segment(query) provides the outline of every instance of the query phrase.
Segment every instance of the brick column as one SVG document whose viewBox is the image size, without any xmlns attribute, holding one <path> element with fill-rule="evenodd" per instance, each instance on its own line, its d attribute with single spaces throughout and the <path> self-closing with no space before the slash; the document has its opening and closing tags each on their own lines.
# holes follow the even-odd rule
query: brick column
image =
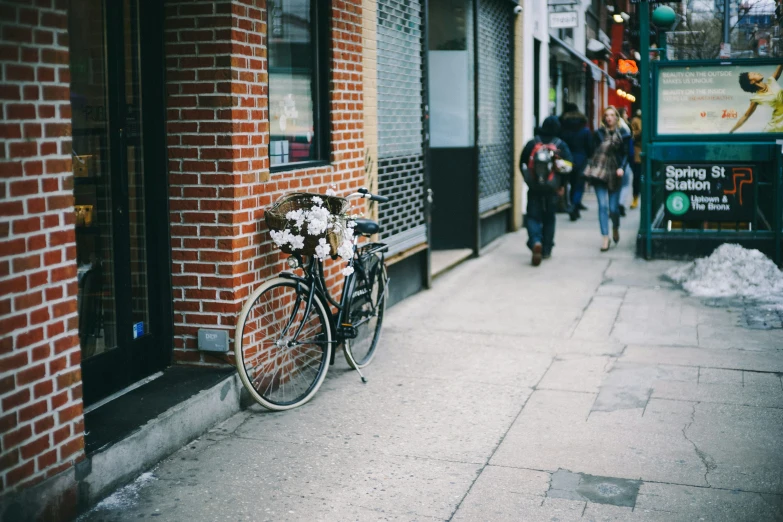
<svg viewBox="0 0 783 522">
<path fill-rule="evenodd" d="M 78 335 L 76 262 L 71 158 L 68 47 L 66 1 L 41 0 L 36 2 L 0 3 L 0 69 L 3 78 L 0 93 L 0 305 L 0 487 L 4 496 L 30 486 L 68 468 L 84 457 L 82 392 Z"/>
<path fill-rule="evenodd" d="M 331 165 L 270 174 L 268 154 L 269 137 L 266 0 L 179 0 L 166 4 L 167 105 L 175 334 L 174 357 L 177 362 L 215 364 L 215 358 L 205 358 L 196 349 L 198 328 L 227 328 L 232 338 L 237 316 L 250 290 L 281 269 L 280 257 L 263 224 L 263 209 L 285 192 L 297 190 L 325 191 L 334 182 L 342 192 L 364 185 L 362 79 L 361 0 L 334 2 L 330 18 L 332 47 L 329 94 L 331 113 Z"/>
<path fill-rule="evenodd" d="M 371 192 L 377 193 L 378 183 L 377 161 L 378 157 L 378 100 L 377 77 L 377 35 L 378 17 L 376 0 L 363 0 L 363 31 L 362 35 L 363 67 L 363 79 L 364 135 L 365 147 L 364 156 L 365 162 L 366 184 Z M 371 219 L 378 220 L 378 205 L 371 205 Z"/>
<path fill-rule="evenodd" d="M 250 269 L 249 255 L 241 253 L 251 245 L 250 234 L 256 231 L 253 212 L 258 206 L 258 198 L 254 191 L 268 165 L 265 152 L 268 141 L 266 102 L 260 98 L 266 94 L 265 49 L 261 44 L 263 29 L 261 2 L 205 1 L 170 2 L 166 9 L 166 33 L 170 196 L 175 324 L 175 360 L 182 362 L 201 362 L 200 354 L 193 350 L 199 327 L 230 327 L 240 304 L 236 293 Z"/>
</svg>

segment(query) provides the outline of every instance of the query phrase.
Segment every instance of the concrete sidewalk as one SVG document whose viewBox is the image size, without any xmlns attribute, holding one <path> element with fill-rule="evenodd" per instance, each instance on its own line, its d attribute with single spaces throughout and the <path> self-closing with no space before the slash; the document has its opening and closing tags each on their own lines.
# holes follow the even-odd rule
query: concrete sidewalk
<svg viewBox="0 0 783 522">
<path fill-rule="evenodd" d="M 524 231 L 501 238 L 490 253 L 465 263 L 437 280 L 434 288 L 389 309 L 378 355 L 366 372 L 370 382 L 364 386 L 339 355 L 320 391 L 308 405 L 285 413 L 269 413 L 255 407 L 241 413 L 190 444 L 84 516 L 83 520 L 135 520 L 152 516 L 174 521 L 229 520 L 452 520 L 456 521 L 619 520 L 783 520 L 783 329 L 749 330 L 742 308 L 717 307 L 688 296 L 659 277 L 673 262 L 646 262 L 633 257 L 638 210 L 624 224 L 620 246 L 602 254 L 594 201 L 579 223 L 570 223 L 560 215 L 554 256 L 537 268 L 530 267 Z"/>
</svg>

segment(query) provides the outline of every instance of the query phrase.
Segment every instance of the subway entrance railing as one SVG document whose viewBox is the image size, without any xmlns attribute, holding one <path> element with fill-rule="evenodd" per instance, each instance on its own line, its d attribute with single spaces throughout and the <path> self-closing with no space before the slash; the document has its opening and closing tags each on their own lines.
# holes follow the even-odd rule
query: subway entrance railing
<svg viewBox="0 0 783 522">
<path fill-rule="evenodd" d="M 641 72 L 643 119 L 642 196 L 642 216 L 637 242 L 637 254 L 645 258 L 687 258 L 708 255 L 721 243 L 735 243 L 762 251 L 779 265 L 783 262 L 783 103 L 783 58 L 766 56 L 753 59 L 718 58 L 702 60 L 666 60 L 679 54 L 672 48 L 677 43 L 662 37 L 660 47 L 651 51 L 647 38 L 641 38 Z M 649 34 L 650 22 L 649 2 L 639 4 L 641 34 Z"/>
</svg>

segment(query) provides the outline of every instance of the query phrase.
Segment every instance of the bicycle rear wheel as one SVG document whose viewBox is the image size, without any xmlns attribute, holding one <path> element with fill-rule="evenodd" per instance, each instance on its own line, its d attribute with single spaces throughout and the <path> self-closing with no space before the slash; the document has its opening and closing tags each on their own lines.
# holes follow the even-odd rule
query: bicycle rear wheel
<svg viewBox="0 0 783 522">
<path fill-rule="evenodd" d="M 309 287 L 303 283 L 283 278 L 276 278 L 267 282 L 250 295 L 240 315 L 235 334 L 235 349 L 236 363 L 240 378 L 254 400 L 271 410 L 282 411 L 302 405 L 312 398 L 324 380 L 331 355 L 331 334 L 328 317 L 324 305 L 316 293 L 313 297 L 312 307 L 305 317 Z"/>
<path fill-rule="evenodd" d="M 345 356 L 349 365 L 355 369 L 361 369 L 368 365 L 374 357 L 380 336 L 387 298 L 387 276 L 385 267 L 379 255 L 371 254 L 359 261 L 363 266 L 356 268 L 353 296 L 349 313 L 349 321 L 357 329 L 357 336 L 353 339 L 346 339 L 344 347 Z"/>
</svg>

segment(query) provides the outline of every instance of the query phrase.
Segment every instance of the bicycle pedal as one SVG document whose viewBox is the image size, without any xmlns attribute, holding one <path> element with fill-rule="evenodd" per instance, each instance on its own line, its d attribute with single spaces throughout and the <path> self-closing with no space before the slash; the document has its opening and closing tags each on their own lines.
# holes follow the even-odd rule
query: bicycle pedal
<svg viewBox="0 0 783 522">
<path fill-rule="evenodd" d="M 344 339 L 354 339 L 357 337 L 358 333 L 357 329 L 353 325 L 349 324 L 343 324 L 337 329 L 339 335 Z"/>
</svg>

